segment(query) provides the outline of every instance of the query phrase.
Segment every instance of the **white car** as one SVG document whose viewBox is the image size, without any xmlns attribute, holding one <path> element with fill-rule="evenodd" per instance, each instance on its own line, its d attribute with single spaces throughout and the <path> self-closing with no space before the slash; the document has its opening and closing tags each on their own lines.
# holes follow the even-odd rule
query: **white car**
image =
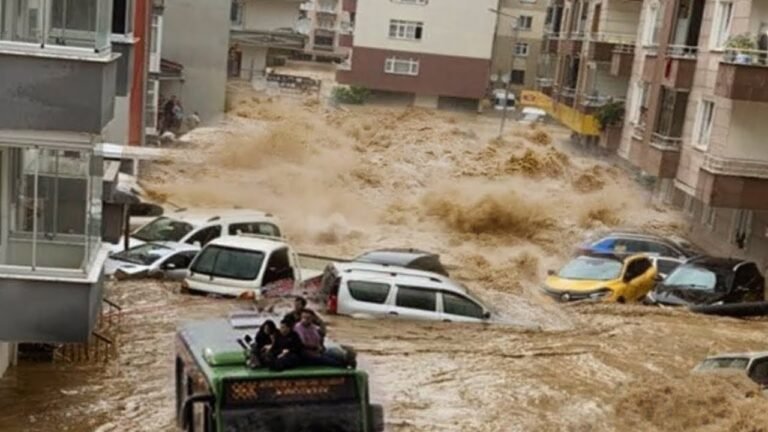
<svg viewBox="0 0 768 432">
<path fill-rule="evenodd" d="M 112 255 L 105 261 L 105 275 L 121 279 L 152 277 L 179 280 L 185 277 L 189 266 L 200 249 L 196 246 L 183 243 L 165 242 L 151 242 L 136 246 L 130 249 Z"/>
<path fill-rule="evenodd" d="M 181 209 L 160 216 L 133 232 L 129 240 L 129 248 L 148 242 L 173 242 L 193 244 L 203 247 L 211 241 L 222 236 L 244 234 L 256 234 L 274 237 L 281 237 L 282 235 L 278 220 L 271 214 L 253 210 L 243 209 L 199 209 L 195 210 Z M 119 244 L 113 245 L 112 253 L 124 250 L 122 238 Z"/>
<path fill-rule="evenodd" d="M 237 297 L 247 295 L 258 298 L 270 289 L 284 289 L 287 284 L 290 291 L 304 280 L 320 275 L 321 271 L 302 271 L 299 267 L 299 259 L 291 247 L 281 239 L 249 234 L 234 236 L 227 236 L 216 239 L 203 248 L 190 266 L 189 273 L 182 285 L 182 291 L 216 294 L 224 296 Z"/>
<path fill-rule="evenodd" d="M 739 371 L 743 373 L 763 388 L 764 392 L 768 393 L 768 352 L 749 352 L 747 353 L 734 353 L 722 354 L 708 357 L 700 363 L 694 369 L 694 373 L 711 373 L 735 371 Z"/>
<path fill-rule="evenodd" d="M 350 262 L 330 264 L 323 275 L 321 293 L 325 297 L 328 313 L 360 317 L 384 317 L 451 322 L 485 322 L 490 319 L 491 315 L 487 308 L 479 301 L 471 296 L 463 286 L 443 276 L 430 272 L 385 265 Z"/>
</svg>

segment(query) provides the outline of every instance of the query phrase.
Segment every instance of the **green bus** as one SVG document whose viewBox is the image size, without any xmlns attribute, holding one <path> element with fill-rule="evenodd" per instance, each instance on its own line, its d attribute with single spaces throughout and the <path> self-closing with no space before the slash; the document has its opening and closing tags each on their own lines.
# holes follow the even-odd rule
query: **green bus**
<svg viewBox="0 0 768 432">
<path fill-rule="evenodd" d="M 177 332 L 175 376 L 176 388 L 176 409 L 178 426 L 185 432 L 383 432 L 383 411 L 381 406 L 370 404 L 367 374 L 362 370 L 325 367 L 300 367 L 279 372 L 263 368 L 254 369 L 246 366 L 246 352 L 241 343 L 246 335 L 253 335 L 265 318 L 253 312 L 231 314 L 228 318 L 185 323 Z M 326 346 L 339 347 L 328 340 Z"/>
</svg>

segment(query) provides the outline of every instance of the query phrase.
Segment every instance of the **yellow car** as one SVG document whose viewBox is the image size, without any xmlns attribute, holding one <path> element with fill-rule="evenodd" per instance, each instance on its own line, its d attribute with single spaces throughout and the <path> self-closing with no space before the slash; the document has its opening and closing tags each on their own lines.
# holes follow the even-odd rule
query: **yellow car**
<svg viewBox="0 0 768 432">
<path fill-rule="evenodd" d="M 648 292 L 652 290 L 657 280 L 657 271 L 650 259 L 643 255 L 635 255 L 622 259 L 614 256 L 602 255 L 595 256 L 580 256 L 570 261 L 557 272 L 551 272 L 542 287 L 545 293 L 560 301 L 590 300 L 616 302 L 622 303 L 642 300 Z"/>
</svg>

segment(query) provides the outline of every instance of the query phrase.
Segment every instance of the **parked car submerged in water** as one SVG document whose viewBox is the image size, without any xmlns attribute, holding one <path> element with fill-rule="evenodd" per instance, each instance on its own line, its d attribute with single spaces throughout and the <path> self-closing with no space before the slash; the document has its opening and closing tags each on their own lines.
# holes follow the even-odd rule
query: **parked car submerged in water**
<svg viewBox="0 0 768 432">
<path fill-rule="evenodd" d="M 688 260 L 676 269 L 650 293 L 649 298 L 653 303 L 664 305 L 677 306 L 710 305 L 759 301 L 763 300 L 765 280 L 755 263 L 738 259 L 707 257 L 699 257 Z"/>
<path fill-rule="evenodd" d="M 613 231 L 602 233 L 592 236 L 577 247 L 576 255 L 603 254 L 611 254 L 619 256 L 628 256 L 643 253 L 653 254 L 659 256 L 686 259 L 700 254 L 695 247 L 682 239 L 668 238 L 650 234 L 639 233 L 628 231 Z"/>
<path fill-rule="evenodd" d="M 139 245 L 124 251 L 112 255 L 105 261 L 105 275 L 113 276 L 117 279 L 129 279 L 150 277 L 177 280 L 181 280 L 186 276 L 188 267 L 200 249 L 196 246 L 183 243 L 167 242 L 152 242 Z"/>
<path fill-rule="evenodd" d="M 753 381 L 760 385 L 765 393 L 768 393 L 768 352 L 749 352 L 747 353 L 730 353 L 717 355 L 708 357 L 700 363 L 694 369 L 694 373 L 716 373 L 740 371 L 745 374 Z"/>
</svg>

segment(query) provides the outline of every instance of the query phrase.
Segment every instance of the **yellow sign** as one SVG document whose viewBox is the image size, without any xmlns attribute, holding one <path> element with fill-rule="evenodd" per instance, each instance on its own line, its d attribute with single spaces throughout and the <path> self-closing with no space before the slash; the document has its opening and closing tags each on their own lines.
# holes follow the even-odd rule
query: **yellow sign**
<svg viewBox="0 0 768 432">
<path fill-rule="evenodd" d="M 520 97 L 520 101 L 522 105 L 535 106 L 547 110 L 551 110 L 552 106 L 552 100 L 546 95 L 540 92 L 535 91 L 523 90 Z"/>
</svg>

